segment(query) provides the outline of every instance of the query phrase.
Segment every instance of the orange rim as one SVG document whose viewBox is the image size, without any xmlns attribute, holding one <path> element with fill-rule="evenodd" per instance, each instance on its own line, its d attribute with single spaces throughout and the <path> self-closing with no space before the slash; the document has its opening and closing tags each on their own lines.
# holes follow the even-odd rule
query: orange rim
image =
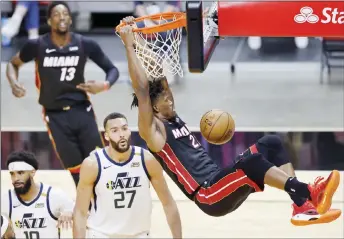
<svg viewBox="0 0 344 239">
<path fill-rule="evenodd" d="M 141 28 L 137 28 L 132 31 L 135 32 L 140 32 L 144 34 L 150 34 L 158 32 L 163 32 L 169 30 L 175 29 L 186 26 L 186 14 L 182 12 L 169 12 L 167 13 L 161 13 L 148 16 L 139 17 L 134 19 L 134 22 L 140 22 L 146 20 L 144 19 L 149 19 L 155 21 L 159 20 L 162 18 L 168 20 L 174 20 L 160 25 L 149 27 Z M 116 28 L 116 32 L 120 32 L 119 31 L 123 26 L 128 25 L 124 22 L 121 22 Z"/>
</svg>

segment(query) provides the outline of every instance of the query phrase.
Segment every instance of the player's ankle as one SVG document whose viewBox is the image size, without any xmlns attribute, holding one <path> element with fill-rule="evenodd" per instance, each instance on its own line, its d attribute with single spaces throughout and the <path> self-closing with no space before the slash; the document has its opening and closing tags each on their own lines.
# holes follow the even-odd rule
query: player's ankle
<svg viewBox="0 0 344 239">
<path fill-rule="evenodd" d="M 302 207 L 307 200 L 307 199 L 299 197 L 298 195 L 293 194 L 289 193 L 289 195 L 292 200 L 298 207 Z"/>
<path fill-rule="evenodd" d="M 284 188 L 285 191 L 290 194 L 296 195 L 302 198 L 306 199 L 310 199 L 310 192 L 308 188 L 308 185 L 304 183 L 298 181 L 296 177 L 290 177 L 286 182 Z"/>
</svg>

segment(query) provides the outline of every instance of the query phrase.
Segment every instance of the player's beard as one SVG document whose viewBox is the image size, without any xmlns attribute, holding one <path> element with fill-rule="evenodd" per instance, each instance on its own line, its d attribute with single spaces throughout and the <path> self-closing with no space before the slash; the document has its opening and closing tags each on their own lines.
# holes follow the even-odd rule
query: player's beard
<svg viewBox="0 0 344 239">
<path fill-rule="evenodd" d="M 62 36 L 66 36 L 69 31 L 69 29 L 65 30 L 61 31 L 63 30 L 57 29 L 55 30 L 57 31 L 55 31 L 57 35 Z"/>
<path fill-rule="evenodd" d="M 32 185 L 31 178 L 27 178 L 29 179 L 25 182 L 23 187 L 19 188 L 14 187 L 14 189 L 16 193 L 16 194 L 21 195 L 26 194 L 30 189 Z"/>
<path fill-rule="evenodd" d="M 129 150 L 130 146 L 129 141 L 131 139 L 128 139 L 127 144 L 128 145 L 124 148 L 122 148 L 118 145 L 120 144 L 118 141 L 118 143 L 114 141 L 113 142 L 110 138 L 109 144 L 110 142 L 111 147 L 117 151 L 117 152 L 122 153 L 123 153 Z"/>
</svg>

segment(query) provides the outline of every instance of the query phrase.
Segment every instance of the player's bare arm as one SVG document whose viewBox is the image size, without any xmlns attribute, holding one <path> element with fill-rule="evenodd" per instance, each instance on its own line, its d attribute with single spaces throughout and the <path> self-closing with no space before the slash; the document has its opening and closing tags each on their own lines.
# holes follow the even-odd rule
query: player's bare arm
<svg viewBox="0 0 344 239">
<path fill-rule="evenodd" d="M 85 238 L 86 232 L 86 226 L 88 214 L 89 205 L 92 197 L 94 184 L 96 180 L 98 172 L 98 168 L 97 161 L 93 153 L 87 158 L 83 161 L 80 170 L 80 180 L 77 187 L 77 194 L 76 201 L 73 214 L 73 238 Z"/>
<path fill-rule="evenodd" d="M 57 227 L 63 229 L 67 230 L 72 227 L 73 223 L 72 224 L 73 216 L 74 203 L 73 201 L 67 194 L 60 189 L 53 188 L 51 192 L 50 201 L 51 201 L 51 205 L 56 204 L 57 206 L 56 214 L 53 212 L 56 216 L 58 218 L 58 222 Z"/>
<path fill-rule="evenodd" d="M 24 45 L 20 51 L 15 55 L 12 58 L 7 65 L 6 70 L 6 75 L 9 83 L 12 89 L 12 92 L 14 96 L 20 98 L 24 96 L 25 96 L 26 91 L 23 85 L 19 83 L 18 78 L 19 73 L 19 69 L 23 64 L 32 60 L 35 58 L 37 52 L 38 52 L 37 48 L 38 44 L 37 40 L 28 40 Z"/>
<path fill-rule="evenodd" d="M 6 215 L 8 218 L 9 214 L 9 203 L 8 190 L 4 191 L 6 192 L 2 192 L 1 197 L 1 213 L 2 215 Z"/>
<path fill-rule="evenodd" d="M 13 228 L 13 226 L 11 220 L 8 216 L 8 215 L 1 214 L 1 239 L 8 239 L 15 238 L 15 234 Z"/>
<path fill-rule="evenodd" d="M 129 74 L 132 81 L 132 85 L 135 93 L 138 99 L 139 105 L 138 107 L 139 111 L 139 124 L 138 122 L 140 136 L 144 139 L 151 149 L 155 151 L 160 151 L 165 143 L 165 138 L 162 133 L 164 131 L 164 127 L 162 123 L 154 117 L 152 106 L 149 94 L 149 81 L 139 59 L 137 57 L 134 48 L 134 39 L 132 30 L 134 30 L 132 26 L 127 25 L 121 28 L 120 35 L 125 45 L 128 64 Z"/>
<path fill-rule="evenodd" d="M 18 78 L 19 70 L 20 66 L 24 64 L 24 62 L 20 59 L 19 54 L 18 52 L 15 56 L 14 55 L 8 64 L 7 63 L 6 71 L 6 75 L 9 83 L 12 89 L 12 92 L 14 96 L 20 98 L 24 96 L 25 96 L 26 91 L 24 87 L 18 82 Z"/>
<path fill-rule="evenodd" d="M 161 166 L 151 153 L 146 150 L 144 152 L 145 163 L 150 177 L 151 183 L 161 202 L 172 234 L 173 238 L 182 238 L 182 230 L 181 221 L 177 205 L 173 198 L 171 193 L 166 182 L 163 174 L 163 170 Z"/>
</svg>

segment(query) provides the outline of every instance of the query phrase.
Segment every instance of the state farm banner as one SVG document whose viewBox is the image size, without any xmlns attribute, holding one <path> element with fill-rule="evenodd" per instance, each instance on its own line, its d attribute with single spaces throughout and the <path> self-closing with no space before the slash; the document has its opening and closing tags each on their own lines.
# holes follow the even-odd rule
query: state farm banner
<svg viewBox="0 0 344 239">
<path fill-rule="evenodd" d="M 219 32 L 219 36 L 254 36 L 277 37 L 291 37 L 295 36 L 316 37 L 344 37 L 344 1 L 300 1 L 284 2 L 280 1 L 268 2 L 260 2 L 256 1 L 246 2 L 224 2 L 220 1 L 218 4 Z"/>
</svg>

